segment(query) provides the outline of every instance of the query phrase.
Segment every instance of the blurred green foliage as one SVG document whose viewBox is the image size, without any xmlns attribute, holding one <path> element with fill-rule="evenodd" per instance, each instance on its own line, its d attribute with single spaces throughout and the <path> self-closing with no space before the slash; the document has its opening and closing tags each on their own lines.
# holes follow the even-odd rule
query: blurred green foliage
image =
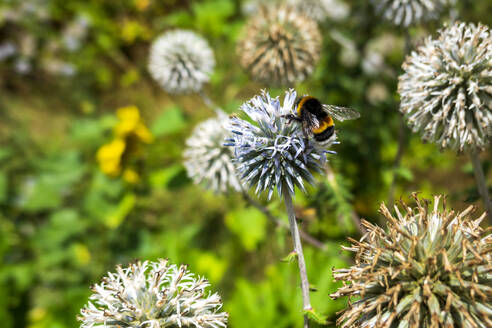
<svg viewBox="0 0 492 328">
<path fill-rule="evenodd" d="M 0 61 L 0 237 L 0 319 L 4 327 L 57 328 L 78 326 L 74 318 L 90 294 L 89 287 L 119 263 L 125 264 L 134 258 L 150 260 L 168 256 L 174 263 L 188 263 L 192 271 L 205 275 L 223 297 L 231 327 L 299 327 L 302 321 L 300 291 L 296 264 L 279 262 L 291 249 L 289 235 L 285 229 L 275 226 L 239 195 L 217 196 L 191 184 L 181 163 L 184 141 L 198 122 L 214 114 L 197 95 L 169 97 L 155 85 L 146 71 L 148 47 L 152 39 L 163 31 L 177 27 L 195 30 L 207 38 L 215 52 L 218 66 L 206 91 L 225 110 L 231 112 L 265 86 L 252 83 L 236 63 L 235 44 L 246 18 L 241 12 L 242 1 L 216 0 L 191 1 L 157 0 L 53 0 L 25 1 L 3 0 L 0 5 L 0 41 L 17 42 L 18 53 Z M 403 56 L 403 32 L 376 18 L 368 0 L 351 0 L 351 16 L 340 22 L 325 21 L 320 26 L 324 39 L 322 58 L 312 78 L 296 87 L 299 92 L 316 95 L 325 102 L 357 108 L 363 114 L 359 121 L 340 124 L 338 154 L 331 159 L 329 176 L 318 176 L 319 185 L 311 187 L 307 195 L 298 193 L 294 202 L 304 230 L 326 243 L 326 252 L 306 245 L 306 256 L 310 280 L 317 290 L 311 294 L 317 312 L 327 315 L 331 326 L 344 302 L 330 300 L 328 295 L 336 289 L 330 268 L 344 266 L 350 259 L 338 250 L 346 237 L 359 235 L 353 217 L 377 221 L 379 202 L 386 201 L 392 180 L 396 174 L 396 197 L 417 189 L 425 194 L 444 192 L 457 209 L 479 199 L 467 160 L 450 152 L 439 153 L 434 145 L 425 145 L 407 130 L 401 166 L 395 169 L 393 163 L 397 150 L 400 125 L 396 87 Z M 139 163 L 140 182 L 133 184 L 101 174 L 96 161 L 96 151 L 111 139 L 111 131 L 116 123 L 115 109 L 137 104 L 156 141 L 144 147 Z M 486 1 L 462 1 L 458 10 L 460 19 L 490 24 L 491 4 Z M 440 21 L 410 31 L 416 44 L 439 27 Z M 286 221 L 282 203 L 275 199 L 269 203 L 262 201 L 273 213 Z M 483 154 L 485 168 L 490 167 L 491 157 L 490 152 Z M 284 90 L 272 89 L 272 93 L 279 96 Z M 371 55 L 383 61 L 371 62 Z"/>
</svg>

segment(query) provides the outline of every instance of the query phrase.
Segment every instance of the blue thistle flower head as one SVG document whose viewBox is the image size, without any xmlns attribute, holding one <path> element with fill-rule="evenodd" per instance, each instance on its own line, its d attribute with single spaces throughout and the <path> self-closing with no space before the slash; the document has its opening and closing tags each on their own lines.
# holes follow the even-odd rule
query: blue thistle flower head
<svg viewBox="0 0 492 328">
<path fill-rule="evenodd" d="M 240 176 L 250 187 L 254 187 L 257 194 L 267 191 L 269 200 L 276 188 L 280 197 L 284 191 L 294 195 L 296 186 L 305 192 L 305 182 L 314 184 L 313 172 L 321 172 L 326 159 L 326 153 L 334 153 L 325 149 L 327 142 L 322 147 L 311 140 L 306 140 L 303 134 L 301 125 L 296 122 L 291 122 L 284 116 L 295 113 L 296 92 L 292 89 L 286 92 L 282 105 L 278 97 L 273 98 L 265 90 L 242 105 L 240 109 L 248 116 L 250 120 L 245 120 L 235 116 L 231 117 L 228 129 L 232 134 L 225 145 L 234 147 L 235 162 Z M 336 138 L 334 135 L 328 143 L 329 146 L 334 143 Z"/>
</svg>

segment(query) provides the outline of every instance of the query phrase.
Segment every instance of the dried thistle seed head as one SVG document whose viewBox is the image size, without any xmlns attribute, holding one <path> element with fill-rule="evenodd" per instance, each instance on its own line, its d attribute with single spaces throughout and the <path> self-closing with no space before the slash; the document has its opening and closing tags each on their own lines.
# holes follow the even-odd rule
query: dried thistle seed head
<svg viewBox="0 0 492 328">
<path fill-rule="evenodd" d="M 251 123 L 238 117 L 232 117 L 228 129 L 232 134 L 232 138 L 227 140 L 227 145 L 234 147 L 235 160 L 239 174 L 251 187 L 256 186 L 256 194 L 267 190 L 269 200 L 276 186 L 279 196 L 284 192 L 294 195 L 295 185 L 305 192 L 304 181 L 311 183 L 315 182 L 311 172 L 320 172 L 326 159 L 324 147 L 331 145 L 336 140 L 334 134 L 322 147 L 313 141 L 307 144 L 300 125 L 295 122 L 289 122 L 285 116 L 294 112 L 296 92 L 290 89 L 286 94 L 282 106 L 277 96 L 273 98 L 265 91 L 242 105 L 241 110 L 246 113 L 253 122 Z"/>
<path fill-rule="evenodd" d="M 215 65 L 215 61 L 213 52 L 205 39 L 191 31 L 179 30 L 175 30 L 163 34 L 154 41 L 150 49 L 150 54 L 148 68 L 151 75 L 167 92 L 174 94 L 196 92 L 202 89 L 203 84 L 208 82 Z"/>
<path fill-rule="evenodd" d="M 259 12 L 248 21 L 243 38 L 238 45 L 238 50 L 241 65 L 248 70 L 253 79 L 267 84 L 284 85 L 292 85 L 305 79 L 311 75 L 320 56 L 321 46 L 321 36 L 315 21 L 297 12 L 294 8 L 287 6 L 271 6 L 260 7 Z"/>
<path fill-rule="evenodd" d="M 225 125 L 229 122 L 229 116 L 219 109 L 216 117 L 207 120 L 199 124 L 194 130 L 192 135 L 186 142 L 187 148 L 184 152 L 184 163 L 189 177 L 197 184 L 201 184 L 217 193 L 224 193 L 230 190 L 241 191 L 241 186 L 236 169 L 233 163 L 233 152 L 231 147 L 224 146 L 225 139 L 230 134 Z"/>
<path fill-rule="evenodd" d="M 417 24 L 429 20 L 438 18 L 439 15 L 442 10 L 449 2 L 449 0 L 371 0 L 377 12 L 387 20 L 392 22 L 396 25 L 408 27 L 410 25 Z"/>
<path fill-rule="evenodd" d="M 460 151 L 471 149 L 484 149 L 492 137 L 492 38 L 489 28 L 483 25 L 468 24 L 458 22 L 451 26 L 439 31 L 439 37 L 434 40 L 430 38 L 420 47 L 408 57 L 403 65 L 404 74 L 399 77 L 398 91 L 401 97 L 400 111 L 404 114 L 410 127 L 416 132 L 421 132 L 423 140 L 437 143 L 442 148 L 450 148 Z"/>
<path fill-rule="evenodd" d="M 187 270 L 186 266 L 170 265 L 166 259 L 155 262 L 139 262 L 131 264 L 125 268 L 118 266 L 115 273 L 109 273 L 100 284 L 95 285 L 89 303 L 81 310 L 81 314 L 78 318 L 82 328 L 103 327 L 147 327 L 151 328 L 172 327 L 215 328 L 226 327 L 227 321 L 227 313 L 219 312 L 222 303 L 218 294 L 212 294 L 205 292 L 210 285 L 204 278 L 198 277 Z"/>
<path fill-rule="evenodd" d="M 379 211 L 388 219 L 388 231 L 364 221 L 367 231 L 360 241 L 351 240 L 352 245 L 343 249 L 355 252 L 355 265 L 347 269 L 334 270 L 334 279 L 344 281 L 344 286 L 330 297 L 337 298 L 344 296 L 356 298 L 342 313 L 337 322 L 342 328 L 355 327 L 385 327 L 389 328 L 404 327 L 414 328 L 431 327 L 454 327 L 483 328 L 492 326 L 492 235 L 479 226 L 485 215 L 476 220 L 469 219 L 473 209 L 472 205 L 462 213 L 447 210 L 445 204 L 440 206 L 440 196 L 435 196 L 433 204 L 414 195 L 417 205 L 414 209 L 402 203 L 401 209 L 395 206 L 396 215 L 392 215 L 383 203 Z"/>
</svg>

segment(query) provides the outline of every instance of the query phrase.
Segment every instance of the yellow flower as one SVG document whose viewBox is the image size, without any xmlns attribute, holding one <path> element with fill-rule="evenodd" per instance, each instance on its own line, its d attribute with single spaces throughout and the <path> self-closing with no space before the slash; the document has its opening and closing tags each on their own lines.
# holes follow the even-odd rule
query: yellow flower
<svg viewBox="0 0 492 328">
<path fill-rule="evenodd" d="M 97 153 L 97 160 L 99 164 L 101 171 L 106 174 L 111 176 L 115 176 L 119 174 L 121 170 L 121 158 L 123 154 L 126 147 L 125 140 L 118 138 L 100 147 Z"/>
<path fill-rule="evenodd" d="M 132 169 L 128 168 L 124 170 L 123 175 L 123 180 L 130 184 L 134 184 L 140 181 L 140 177 L 136 171 Z"/>
<path fill-rule="evenodd" d="M 129 106 L 117 109 L 117 116 L 119 121 L 115 127 L 114 131 L 116 136 L 121 138 L 125 138 L 132 134 L 136 136 L 139 140 L 145 143 L 149 143 L 153 141 L 153 137 L 151 133 L 148 129 L 143 123 L 141 119 L 140 112 L 136 106 Z"/>
<path fill-rule="evenodd" d="M 141 11 L 145 11 L 150 5 L 150 0 L 134 0 L 135 5 L 138 10 Z"/>
</svg>

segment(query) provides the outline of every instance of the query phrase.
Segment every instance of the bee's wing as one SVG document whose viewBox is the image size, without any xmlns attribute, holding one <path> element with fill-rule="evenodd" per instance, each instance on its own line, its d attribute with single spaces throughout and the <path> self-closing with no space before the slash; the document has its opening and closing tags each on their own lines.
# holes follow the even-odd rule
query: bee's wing
<svg viewBox="0 0 492 328">
<path fill-rule="evenodd" d="M 323 107 L 326 112 L 335 119 L 339 121 L 350 120 L 356 119 L 360 117 L 360 113 L 352 108 L 336 106 L 334 105 L 329 105 L 323 104 Z"/>
<path fill-rule="evenodd" d="M 318 128 L 320 124 L 319 120 L 317 119 L 315 115 L 311 114 L 309 111 L 305 110 L 303 110 L 301 116 L 302 114 L 302 120 L 303 124 L 307 130 L 310 130 L 314 128 Z"/>
</svg>

